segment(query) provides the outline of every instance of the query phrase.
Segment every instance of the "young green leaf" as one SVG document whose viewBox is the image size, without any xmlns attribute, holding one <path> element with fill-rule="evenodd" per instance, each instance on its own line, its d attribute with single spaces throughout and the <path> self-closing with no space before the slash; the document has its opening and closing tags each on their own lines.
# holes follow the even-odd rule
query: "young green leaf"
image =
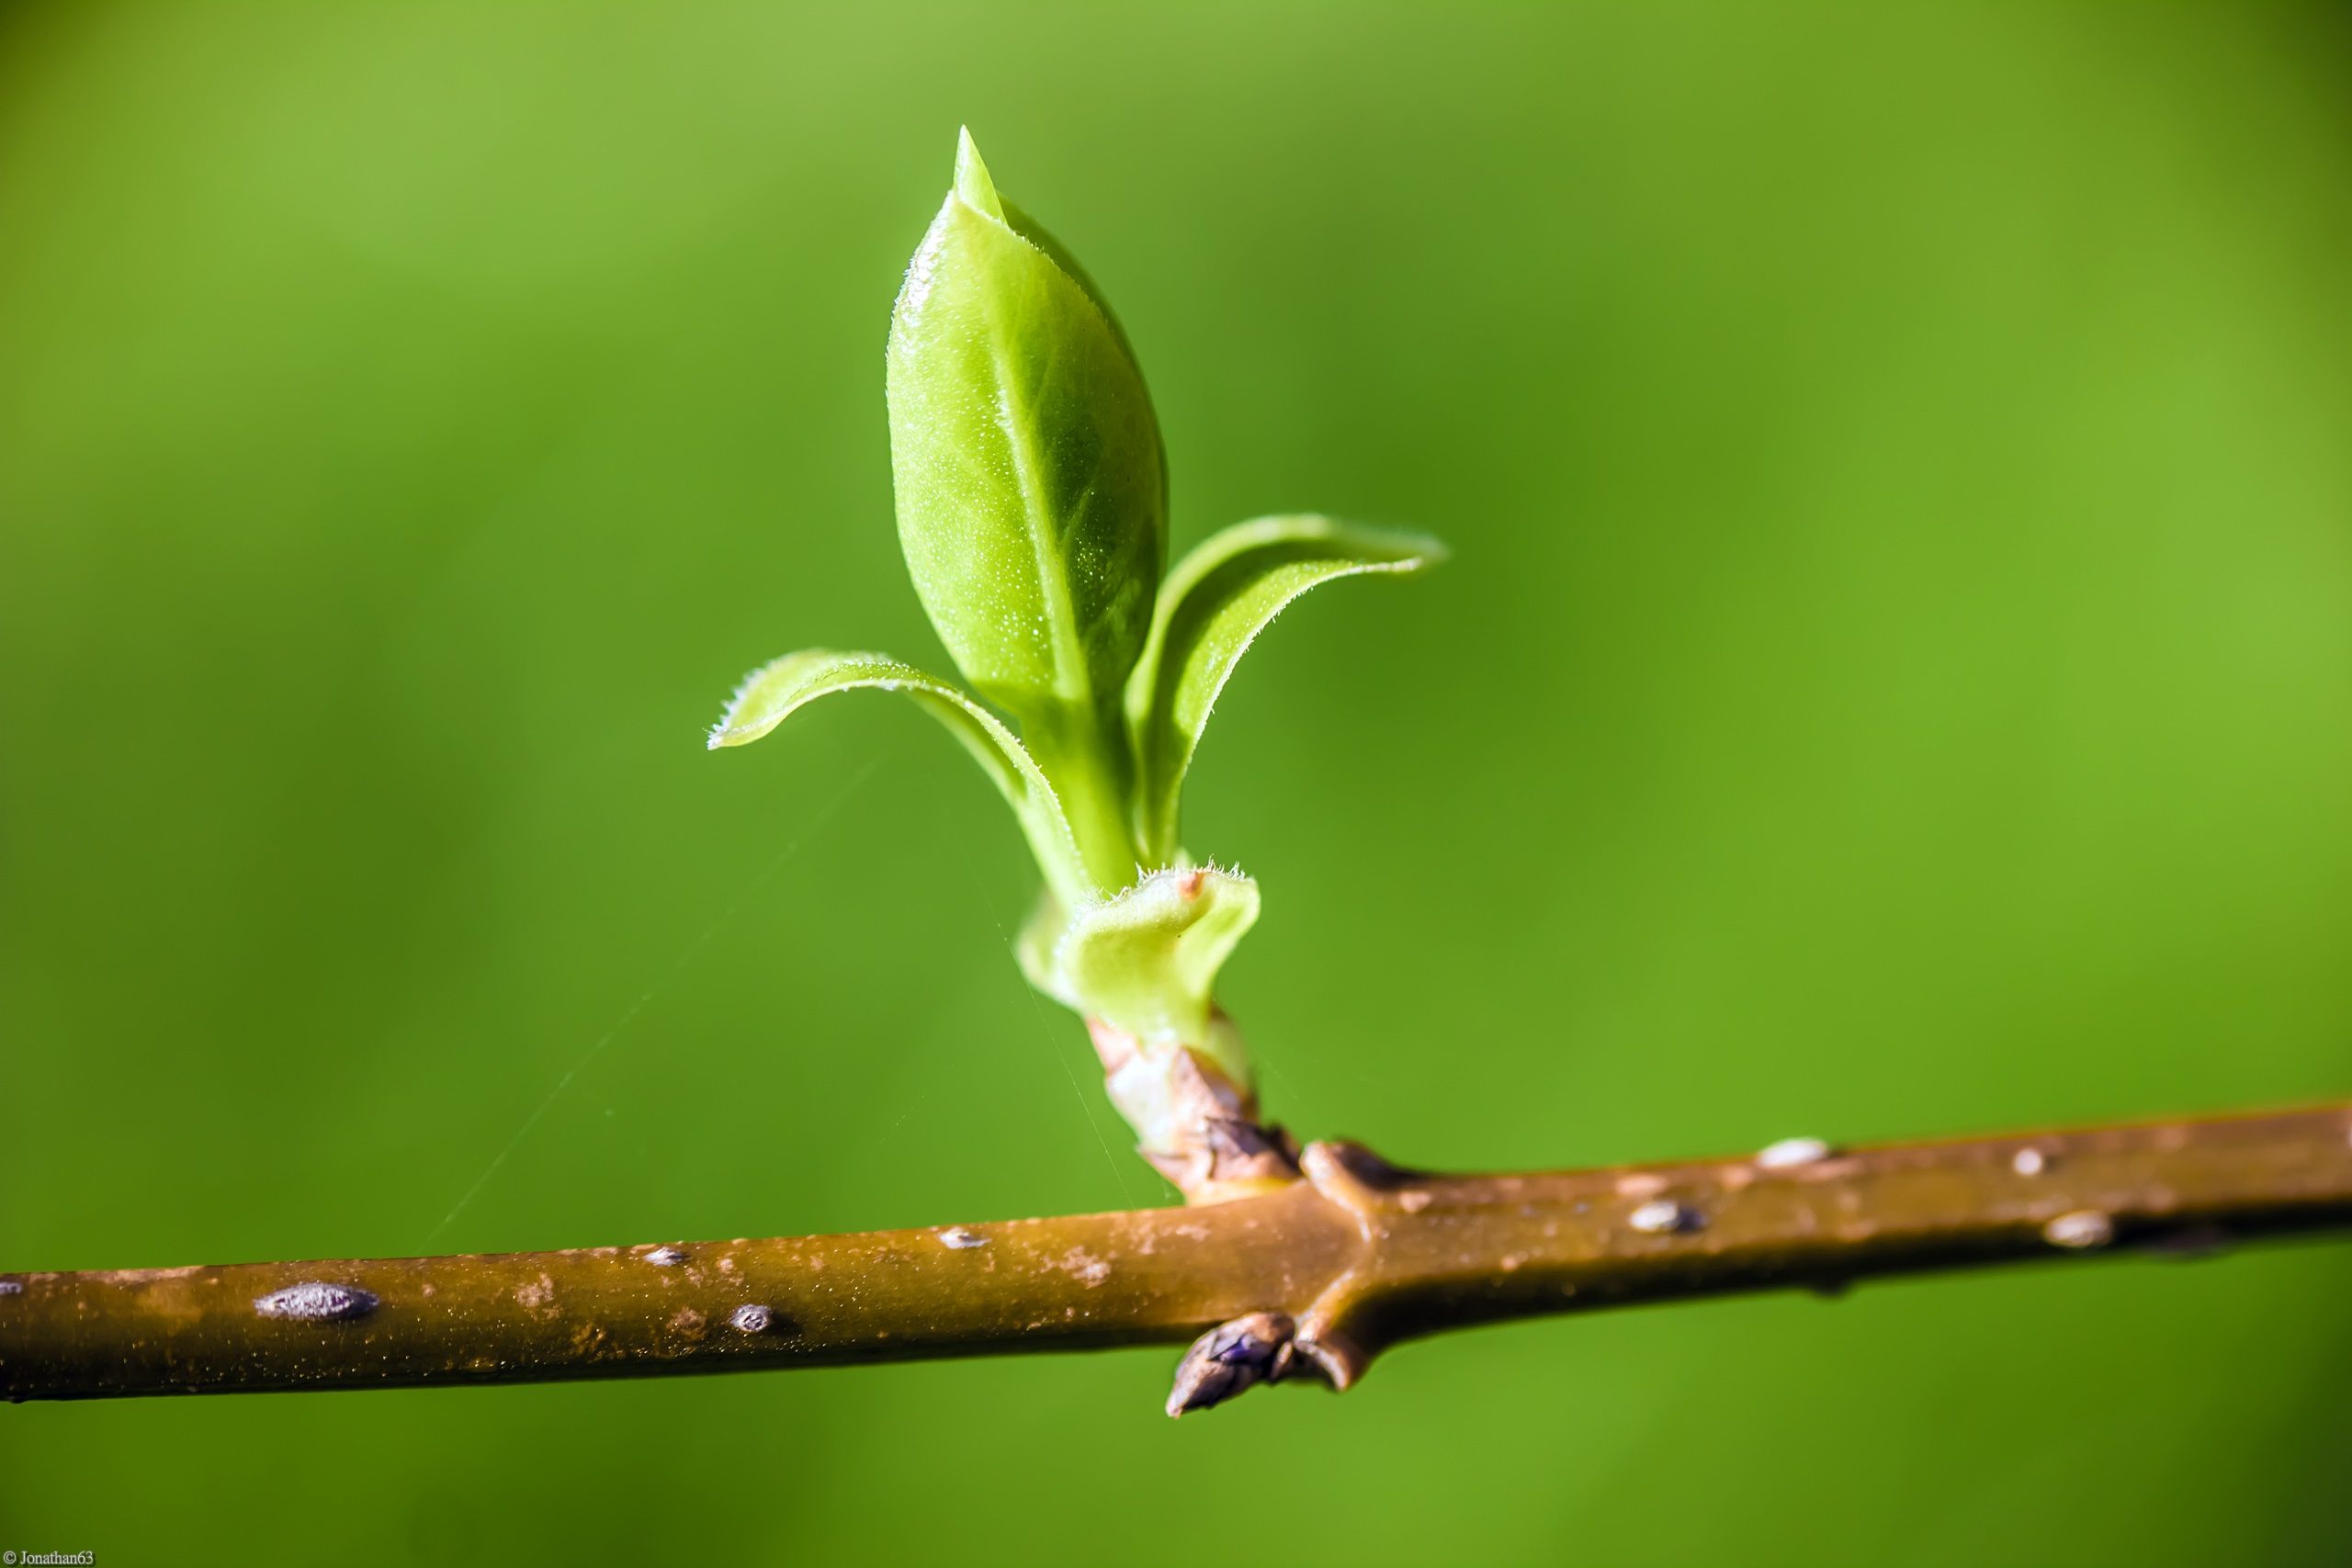
<svg viewBox="0 0 2352 1568">
<path fill-rule="evenodd" d="M 917 669 L 879 654 L 808 649 L 785 656 L 753 671 L 738 688 L 707 740 L 711 750 L 745 745 L 766 735 L 797 709 L 819 697 L 850 690 L 871 689 L 902 692 L 939 720 L 987 772 L 1014 812 L 1049 887 L 1060 897 L 1076 900 L 1089 896 L 1091 886 L 1054 788 L 1022 743 L 1001 722 L 961 690 Z"/>
<path fill-rule="evenodd" d="M 1214 987 L 1218 970 L 1259 915 L 1259 894 L 1253 880 L 1210 867 L 1169 869 L 1154 873 L 1109 900 L 1080 908 L 1069 918 L 1048 958 L 1031 945 L 1022 954 L 1033 983 L 1079 1011 L 1108 1022 L 1149 1045 L 1180 1044 L 1209 1054 L 1228 1073 L 1238 1085 L 1249 1083 L 1248 1065 L 1238 1057 L 1238 1036 L 1212 1026 Z"/>
<path fill-rule="evenodd" d="M 1364 573 L 1412 573 L 1442 560 L 1444 547 L 1428 537 L 1347 525 L 1319 516 L 1274 516 L 1235 525 L 1218 533 L 1187 554 L 1171 571 L 1160 593 L 1148 642 L 1126 688 L 1126 706 L 1137 768 L 1136 785 L 1139 840 L 1154 864 L 1176 858 L 1181 786 L 1206 721 L 1233 669 L 1256 637 L 1294 599 L 1325 581 Z"/>
<path fill-rule="evenodd" d="M 1001 199 L 967 135 L 960 145 L 955 186 L 913 258 L 895 309 L 886 364 L 900 543 L 920 599 L 955 660 L 973 685 L 1031 728 L 1064 733 L 1115 725 L 1116 697 L 1143 645 L 1166 552 L 1166 484 L 1157 418 L 1127 343 L 1081 273 L 1061 264 L 1062 248 Z M 1111 750 L 1092 740 L 1059 749 L 1085 757 Z"/>
</svg>

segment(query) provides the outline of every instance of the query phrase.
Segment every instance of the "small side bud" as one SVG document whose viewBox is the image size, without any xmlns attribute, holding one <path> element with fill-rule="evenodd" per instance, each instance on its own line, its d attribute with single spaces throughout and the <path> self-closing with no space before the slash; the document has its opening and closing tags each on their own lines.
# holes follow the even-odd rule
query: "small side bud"
<svg viewBox="0 0 2352 1568">
<path fill-rule="evenodd" d="M 1262 1382 L 1277 1381 L 1289 1371 L 1296 1326 L 1288 1315 L 1258 1312 L 1223 1324 L 1196 1339 L 1180 1362 L 1166 1409 L 1170 1418 L 1214 1406 Z"/>
</svg>

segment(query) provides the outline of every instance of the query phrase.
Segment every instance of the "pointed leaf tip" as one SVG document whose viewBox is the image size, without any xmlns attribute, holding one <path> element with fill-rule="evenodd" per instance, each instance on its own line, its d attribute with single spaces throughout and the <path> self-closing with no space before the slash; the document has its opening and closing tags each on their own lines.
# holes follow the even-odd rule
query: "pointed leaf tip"
<svg viewBox="0 0 2352 1568">
<path fill-rule="evenodd" d="M 955 172 L 955 191 L 964 202 L 977 210 L 1001 222 L 1006 220 L 1003 205 L 967 128 L 960 128 Z"/>
</svg>

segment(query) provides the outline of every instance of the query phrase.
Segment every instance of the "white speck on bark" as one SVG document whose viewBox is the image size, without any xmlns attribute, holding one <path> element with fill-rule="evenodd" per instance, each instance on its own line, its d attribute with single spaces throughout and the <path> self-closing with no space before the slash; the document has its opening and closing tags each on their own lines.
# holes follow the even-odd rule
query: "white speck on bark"
<svg viewBox="0 0 2352 1568">
<path fill-rule="evenodd" d="M 1632 1227 L 1645 1234 L 1665 1235 L 1697 1228 L 1698 1221 L 1694 1213 L 1682 1204 L 1671 1200 L 1658 1199 L 1641 1204 L 1627 1219 Z"/>
<path fill-rule="evenodd" d="M 1759 1152 L 1755 1158 L 1755 1164 L 1761 1168 L 1771 1169 L 1791 1168 L 1816 1163 L 1829 1157 L 1832 1152 L 1830 1145 L 1821 1139 L 1810 1137 L 1792 1137 L 1775 1142 Z"/>
<path fill-rule="evenodd" d="M 255 1299 L 253 1304 L 257 1314 L 268 1318 L 310 1322 L 345 1321 L 364 1316 L 376 1310 L 379 1300 L 369 1292 L 355 1287 L 319 1281 L 304 1281 Z"/>
<path fill-rule="evenodd" d="M 2049 1221 L 2043 1228 L 2043 1237 L 2053 1246 L 2071 1250 L 2087 1250 L 2104 1247 L 2114 1239 L 2114 1226 L 2109 1215 L 2095 1210 L 2079 1210 L 2062 1214 Z"/>
</svg>

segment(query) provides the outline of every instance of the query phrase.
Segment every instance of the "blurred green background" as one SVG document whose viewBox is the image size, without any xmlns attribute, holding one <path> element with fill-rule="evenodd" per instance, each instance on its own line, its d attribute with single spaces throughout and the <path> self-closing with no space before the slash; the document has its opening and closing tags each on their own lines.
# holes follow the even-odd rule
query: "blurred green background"
<svg viewBox="0 0 2352 1568">
<path fill-rule="evenodd" d="M 1443 533 L 1457 560 L 1426 583 L 1338 586 L 1284 618 L 1227 694 L 1189 790 L 1189 843 L 1261 878 L 1268 911 L 1227 979 L 1283 1121 L 1441 1168 L 1560 1165 L 2290 1102 L 2352 1089 L 2352 22 L 2335 8 L 1344 7 L 74 5 L 0 16 L 0 1260 L 23 1269 L 483 1249 L 888 1226 L 1156 1202 L 1166 1191 L 1120 1145 L 1079 1025 L 1025 992 L 1007 949 L 1032 886 L 1020 841 L 971 763 L 902 704 L 831 704 L 752 752 L 706 756 L 700 732 L 744 669 L 798 645 L 871 646 L 944 664 L 897 559 L 880 383 L 887 310 L 968 120 L 1004 186 L 1085 258 L 1136 338 L 1168 431 L 1181 546 L 1237 517 L 1310 507 Z M 2119 1263 L 1499 1326 L 1402 1349 L 1348 1397 L 1283 1390 L 1178 1426 L 1159 1416 L 1170 1352 L 557 1387 L 28 1407 L 0 1413 L 0 1543 L 124 1562 L 688 1561 L 1838 1563 L 2340 1562 L 2352 1551 L 2350 1250 L 2312 1245 L 2194 1268 Z"/>
</svg>

